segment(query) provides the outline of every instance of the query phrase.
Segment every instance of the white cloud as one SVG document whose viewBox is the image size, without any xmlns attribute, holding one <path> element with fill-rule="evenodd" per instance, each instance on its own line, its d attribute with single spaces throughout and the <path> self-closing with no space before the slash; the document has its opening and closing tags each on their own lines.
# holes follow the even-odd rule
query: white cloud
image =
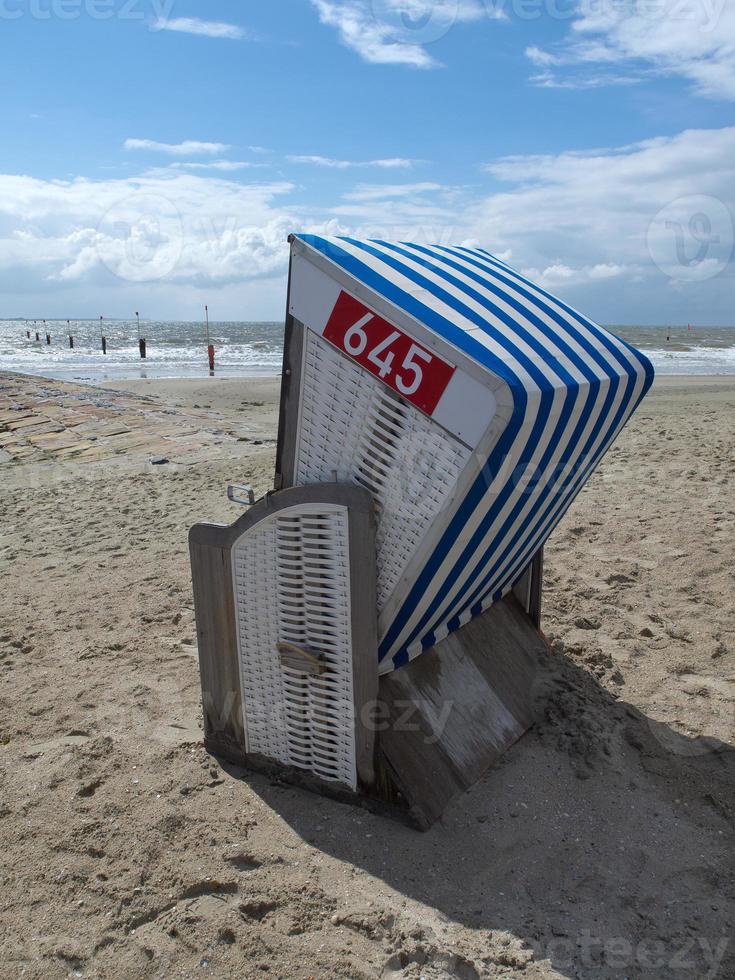
<svg viewBox="0 0 735 980">
<path fill-rule="evenodd" d="M 548 69 L 532 78 L 536 84 L 547 87 L 581 88 L 635 81 L 652 73 L 682 77 L 690 82 L 698 94 L 711 98 L 735 100 L 735 4 L 730 0 L 630 0 L 624 3 L 592 3 L 587 0 L 580 0 L 567 37 L 551 51 L 544 51 L 535 46 L 526 49 L 526 54 L 533 64 Z M 599 65 L 617 66 L 619 71 L 598 72 Z"/>
<path fill-rule="evenodd" d="M 440 39 L 458 22 L 476 21 L 486 16 L 483 4 L 478 0 L 311 0 L 322 23 L 335 28 L 342 43 L 356 52 L 364 61 L 375 64 L 400 64 L 423 69 L 439 67 L 440 63 L 426 51 L 425 45 Z M 504 19 L 499 9 L 493 16 L 497 19 Z"/>
<path fill-rule="evenodd" d="M 127 180 L 42 180 L 16 175 L 0 175 L 0 287 L 6 312 L 22 315 L 32 306 L 48 315 L 65 315 L 73 298 L 80 314 L 96 303 L 107 316 L 144 306 L 163 318 L 186 316 L 186 305 L 200 303 L 202 290 L 233 318 L 253 316 L 243 297 L 264 317 L 278 315 L 287 264 L 287 233 L 300 231 L 447 244 L 479 244 L 554 290 L 591 315 L 609 322 L 731 322 L 735 269 L 732 258 L 735 212 L 735 128 L 691 131 L 621 147 L 501 158 L 487 167 L 502 188 L 478 194 L 477 189 L 420 182 L 385 184 L 358 183 L 339 199 L 316 205 L 301 186 L 298 205 L 289 203 L 295 185 L 288 181 L 234 181 L 225 173 L 167 167 Z"/>
<path fill-rule="evenodd" d="M 363 161 L 356 161 L 331 158 L 318 155 L 288 155 L 287 160 L 292 163 L 306 164 L 335 169 L 346 169 L 356 167 L 376 167 L 386 169 L 406 169 L 421 161 L 404 158 L 388 158 Z"/>
<path fill-rule="evenodd" d="M 530 268 L 522 269 L 522 274 L 543 286 L 553 288 L 574 278 L 579 274 L 575 270 L 561 263 L 556 263 L 543 269 Z"/>
<path fill-rule="evenodd" d="M 199 162 L 188 161 L 171 163 L 171 168 L 175 169 L 198 170 L 214 170 L 226 172 L 231 172 L 246 169 L 257 169 L 267 167 L 268 164 L 243 161 L 223 160 L 215 160 L 217 161 Z"/>
<path fill-rule="evenodd" d="M 285 269 L 287 233 L 302 224 L 298 217 L 275 205 L 276 200 L 294 188 L 288 181 L 244 185 L 221 179 L 161 172 L 123 180 L 94 181 L 80 178 L 72 181 L 46 181 L 11 175 L 0 177 L 0 279 L 6 292 L 19 266 L 32 275 L 40 292 L 56 284 L 116 284 L 115 280 L 143 283 L 221 284 L 272 275 Z"/>
<path fill-rule="evenodd" d="M 430 192 L 441 191 L 442 185 L 430 182 L 389 185 L 359 184 L 351 191 L 342 195 L 345 200 L 360 202 L 380 200 L 413 196 Z"/>
<path fill-rule="evenodd" d="M 538 87 L 543 88 L 578 90 L 593 89 L 612 86 L 630 86 L 639 84 L 643 79 L 643 74 L 624 74 L 612 72 L 601 72 L 592 74 L 567 76 L 548 70 L 531 76 L 530 81 Z"/>
<path fill-rule="evenodd" d="M 148 150 L 175 156 L 217 154 L 227 151 L 230 147 L 226 144 L 215 142 L 205 142 L 189 140 L 176 144 L 161 142 L 148 139 L 129 138 L 124 141 L 123 147 L 127 150 Z"/>
<path fill-rule="evenodd" d="M 330 213 L 340 220 L 346 222 L 356 236 L 389 240 L 413 240 L 449 244 L 467 241 L 466 220 L 472 201 L 464 190 L 431 182 L 394 184 L 373 184 L 359 183 L 351 190 L 344 193 L 341 202 L 330 208 Z"/>
<path fill-rule="evenodd" d="M 207 21 L 194 17 L 166 18 L 161 17 L 151 26 L 154 31 L 165 30 L 215 38 L 242 40 L 248 36 L 244 30 L 239 26 L 223 22 Z"/>
<path fill-rule="evenodd" d="M 625 267 L 611 263 L 601 264 L 591 266 L 583 265 L 576 267 L 571 267 L 561 262 L 557 262 L 542 269 L 532 267 L 521 269 L 523 275 L 542 286 L 552 290 L 574 285 L 579 286 L 594 280 L 607 280 L 621 276 L 627 271 Z"/>
<path fill-rule="evenodd" d="M 560 63 L 559 57 L 552 54 L 541 49 L 536 46 L 530 46 L 525 49 L 525 54 L 535 65 L 542 66 L 556 65 Z"/>
<path fill-rule="evenodd" d="M 628 146 L 584 152 L 505 157 L 486 168 L 499 180 L 508 183 L 509 190 L 490 194 L 475 206 L 471 232 L 492 250 L 511 248 L 516 262 L 545 284 L 580 297 L 588 294 L 584 290 L 609 290 L 612 281 L 627 284 L 615 299 L 617 307 L 639 302 L 641 317 L 665 319 L 664 286 L 673 281 L 683 285 L 692 271 L 698 282 L 685 284 L 705 306 L 726 306 L 725 296 L 733 287 L 732 251 L 735 223 L 735 127 L 716 130 L 689 130 L 672 137 L 650 139 Z M 716 279 L 707 279 L 708 271 L 720 272 Z M 667 315 L 678 322 L 675 310 Z M 664 220 L 655 220 L 665 208 Z M 664 278 L 662 267 L 672 278 Z"/>
<path fill-rule="evenodd" d="M 615 278 L 621 275 L 625 272 L 625 267 L 621 265 L 613 263 L 600 263 L 589 268 L 588 274 L 591 279 L 606 279 Z"/>
</svg>

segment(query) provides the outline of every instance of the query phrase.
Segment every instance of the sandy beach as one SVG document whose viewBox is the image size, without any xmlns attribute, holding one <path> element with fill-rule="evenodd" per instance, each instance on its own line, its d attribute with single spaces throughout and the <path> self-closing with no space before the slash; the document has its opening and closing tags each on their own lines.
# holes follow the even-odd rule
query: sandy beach
<svg viewBox="0 0 735 980">
<path fill-rule="evenodd" d="M 252 483 L 259 496 L 272 486 L 278 407 L 278 380 L 136 381 L 93 387 L 0 373 L 0 561 L 5 585 L 0 601 L 0 977 L 84 977 L 463 978 L 735 978 L 733 820 L 735 805 L 735 499 L 735 377 L 661 378 L 548 543 L 542 626 L 552 645 L 555 680 L 536 726 L 426 834 L 357 807 L 343 805 L 219 763 L 202 749 L 197 656 L 187 545 L 188 527 L 200 520 L 231 522 L 241 511 L 225 497 L 227 480 Z"/>
</svg>

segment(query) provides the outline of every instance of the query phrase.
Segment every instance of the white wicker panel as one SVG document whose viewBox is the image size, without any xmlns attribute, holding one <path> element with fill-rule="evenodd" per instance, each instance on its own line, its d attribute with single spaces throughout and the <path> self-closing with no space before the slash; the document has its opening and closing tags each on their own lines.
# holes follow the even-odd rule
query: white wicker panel
<svg viewBox="0 0 735 980">
<path fill-rule="evenodd" d="M 348 520 L 347 508 L 321 504 L 289 508 L 263 521 L 242 536 L 233 547 L 233 572 L 247 750 L 305 770 L 325 780 L 338 781 L 356 789 Z M 317 676 L 282 665 L 276 644 L 286 640 L 319 655 L 328 665 L 328 670 Z"/>
<path fill-rule="evenodd" d="M 305 345 L 299 437 L 295 472 L 298 485 L 336 480 L 356 483 L 369 489 L 375 497 L 378 515 L 377 546 L 377 596 L 379 612 L 391 596 L 404 570 L 442 509 L 448 505 L 460 475 L 472 451 L 413 406 L 398 399 L 383 384 L 308 328 L 305 332 Z"/>
</svg>

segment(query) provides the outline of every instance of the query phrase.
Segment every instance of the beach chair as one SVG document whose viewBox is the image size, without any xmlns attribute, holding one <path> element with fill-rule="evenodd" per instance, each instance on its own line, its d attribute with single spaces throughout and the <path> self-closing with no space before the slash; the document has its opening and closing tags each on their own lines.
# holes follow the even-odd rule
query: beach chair
<svg viewBox="0 0 735 980">
<path fill-rule="evenodd" d="M 544 543 L 652 383 L 653 371 L 646 357 L 481 249 L 292 235 L 279 432 L 273 502 L 297 489 L 323 504 L 325 490 L 360 489 L 362 502 L 344 500 L 348 522 L 374 507 L 373 530 L 363 534 L 359 569 L 354 552 L 347 557 L 351 593 L 335 599 L 367 632 L 351 636 L 352 663 L 362 679 L 352 690 L 352 709 L 363 725 L 361 764 L 353 766 L 354 779 L 327 779 L 312 765 L 310 775 L 320 787 L 388 801 L 404 809 L 418 826 L 429 827 L 454 797 L 474 783 L 534 721 L 539 663 L 548 654 L 540 627 Z M 227 747 L 231 757 L 251 763 L 253 740 L 232 730 L 223 741 L 207 720 L 204 739 L 214 752 Z M 246 717 L 248 691 L 258 684 L 256 667 L 245 661 L 251 640 L 239 635 L 239 697 Z M 222 655 L 220 646 L 199 634 L 203 690 Z M 246 590 L 241 615 L 253 617 L 255 594 Z M 200 596 L 197 605 L 198 627 L 214 597 Z M 283 752 L 255 752 L 284 766 Z M 268 644 L 282 642 L 283 627 L 276 623 Z M 297 669 L 299 652 L 279 669 Z M 218 586 L 232 593 L 232 580 Z"/>
</svg>

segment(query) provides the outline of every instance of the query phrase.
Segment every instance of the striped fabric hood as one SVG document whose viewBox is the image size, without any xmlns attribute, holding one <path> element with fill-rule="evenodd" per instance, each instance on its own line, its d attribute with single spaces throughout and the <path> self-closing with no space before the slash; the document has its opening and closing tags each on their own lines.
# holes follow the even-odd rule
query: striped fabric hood
<svg viewBox="0 0 735 980">
<path fill-rule="evenodd" d="M 444 362 L 466 365 L 466 396 L 458 380 L 435 411 L 419 403 L 416 417 L 432 416 L 437 430 L 452 418 L 458 448 L 450 460 L 461 472 L 431 523 L 431 530 L 394 581 L 379 610 L 380 670 L 398 668 L 487 608 L 509 591 L 553 530 L 652 384 L 653 368 L 645 356 L 482 249 L 300 235 L 293 238 L 292 252 L 341 284 L 340 303 L 357 302 L 410 335 L 412 326 L 439 346 Z M 492 423 L 480 425 L 471 375 L 485 385 L 494 406 Z M 310 327 L 307 313 L 302 313 L 292 261 L 292 313 Z M 353 480 L 369 485 L 358 473 Z M 329 341 L 329 330 L 318 327 Z"/>
</svg>

